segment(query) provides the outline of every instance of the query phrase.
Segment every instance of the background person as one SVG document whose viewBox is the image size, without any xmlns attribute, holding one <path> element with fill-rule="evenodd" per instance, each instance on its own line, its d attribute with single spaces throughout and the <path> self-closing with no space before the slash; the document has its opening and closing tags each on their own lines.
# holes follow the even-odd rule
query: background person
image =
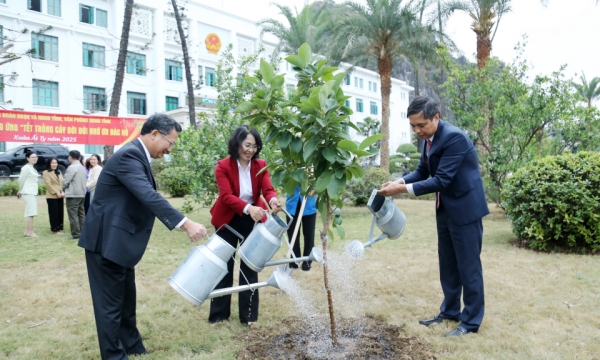
<svg viewBox="0 0 600 360">
<path fill-rule="evenodd" d="M 90 199 L 90 190 L 86 187 L 86 192 L 84 202 L 84 212 L 87 216 L 88 209 L 89 211 Z M 86 184 L 89 178 L 90 174 L 91 166 L 90 160 L 89 158 L 84 162 L 82 159 L 81 162 L 85 169 L 86 173 Z M 83 159 L 83 155 L 82 158 Z"/>
<path fill-rule="evenodd" d="M 219 190 L 219 197 L 210 211 L 212 216 L 211 223 L 217 229 L 224 224 L 228 224 L 245 238 L 249 235 L 257 221 L 261 221 L 265 215 L 264 210 L 269 209 L 260 197 L 262 193 L 276 213 L 281 205 L 271 182 L 269 172 L 265 171 L 260 174 L 257 173 L 267 165 L 265 161 L 258 158 L 263 145 L 259 134 L 256 129 L 249 130 L 247 125 L 242 125 L 235 130 L 228 142 L 228 152 L 230 156 L 218 162 L 215 171 L 216 179 Z M 254 324 L 258 319 L 259 297 L 258 290 L 239 292 L 239 318 L 242 323 L 248 325 Z M 229 319 L 230 315 L 231 294 L 211 299 L 209 322 L 212 324 Z M 244 262 L 240 261 L 240 268 L 239 285 L 258 282 L 258 274 L 250 269 Z M 228 261 L 228 272 L 215 289 L 231 287 L 233 282 L 234 257 Z M 218 230 L 218 235 L 236 249 L 240 239 L 226 228 Z"/>
<path fill-rule="evenodd" d="M 207 235 L 205 227 L 186 218 L 156 191 L 156 183 L 151 172 L 151 158 L 160 158 L 169 153 L 176 141 L 182 128 L 175 120 L 164 114 L 157 114 L 148 118 L 142 127 L 139 138 L 124 146 L 112 156 L 100 174 L 96 187 L 95 199 L 92 203 L 78 245 L 84 248 L 99 343 L 102 359 L 127 359 L 128 355 L 147 353 L 136 325 L 136 303 L 135 266 L 144 255 L 156 217 L 170 230 L 179 227 L 185 230 L 192 241 L 196 241 Z"/>
<path fill-rule="evenodd" d="M 37 162 L 38 158 L 36 153 L 29 151 L 26 154 L 27 163 L 21 169 L 18 181 L 20 190 L 17 194 L 18 199 L 22 197 L 26 205 L 24 217 L 26 218 L 26 229 L 23 236 L 30 237 L 38 237 L 33 231 L 33 219 L 37 214 L 38 186 L 38 173 L 34 166 Z"/>
<path fill-rule="evenodd" d="M 293 246 L 294 257 L 309 256 L 314 246 L 315 229 L 317 213 L 315 196 L 309 195 L 306 199 L 305 207 L 301 219 L 301 229 L 298 230 L 297 238 Z M 294 218 L 287 231 L 288 237 L 291 240 L 299 217 L 295 214 L 299 214 L 303 198 L 300 194 L 300 186 L 298 186 L 292 196 L 286 195 L 286 209 Z M 312 261 L 303 261 L 301 267 L 303 271 L 310 271 Z M 301 230 L 304 238 L 304 248 L 301 256 L 300 245 L 300 230 Z M 292 268 L 299 268 L 295 262 L 288 265 Z M 287 222 L 289 222 L 290 218 L 286 216 Z"/>
<path fill-rule="evenodd" d="M 383 184 L 380 195 L 389 196 L 399 193 L 410 193 L 418 196 L 429 193 L 436 193 L 436 219 L 438 235 L 438 250 L 441 285 L 444 295 L 439 314 L 430 319 L 419 321 L 423 325 L 428 326 L 434 323 L 440 323 L 445 319 L 460 322 L 459 326 L 445 336 L 459 336 L 478 331 L 484 316 L 484 289 L 482 267 L 480 257 L 483 233 L 482 218 L 489 213 L 476 151 L 470 139 L 459 128 L 440 120 L 439 104 L 427 97 L 417 96 L 409 106 L 407 112 L 413 131 L 425 142 L 420 161 L 416 170 L 399 180 Z M 461 312 L 461 294 L 464 302 L 464 307 Z"/>
<path fill-rule="evenodd" d="M 64 193 L 62 187 L 63 178 L 62 174 L 58 169 L 58 162 L 57 158 L 52 158 L 48 160 L 47 169 L 43 172 L 42 176 L 46 185 L 46 200 L 48 207 L 48 212 L 50 224 L 50 227 L 52 234 L 62 234 L 64 219 Z"/>
<path fill-rule="evenodd" d="M 91 203 L 93 199 L 97 182 L 98 179 L 103 167 L 100 156 L 94 153 L 88 160 L 90 164 L 88 178 L 86 184 L 87 189 L 89 192 L 89 202 Z M 87 215 L 87 210 L 86 213 Z"/>
<path fill-rule="evenodd" d="M 86 171 L 80 162 L 80 152 L 76 150 L 69 151 L 68 159 L 71 165 L 66 170 L 62 186 L 65 193 L 67 211 L 72 235 L 71 240 L 78 239 L 85 220 L 84 204 L 86 191 Z"/>
</svg>

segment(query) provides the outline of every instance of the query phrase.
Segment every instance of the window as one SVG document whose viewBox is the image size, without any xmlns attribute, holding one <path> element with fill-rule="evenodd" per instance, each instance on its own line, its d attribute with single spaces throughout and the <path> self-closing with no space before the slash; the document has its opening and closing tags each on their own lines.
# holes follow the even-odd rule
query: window
<svg viewBox="0 0 600 360">
<path fill-rule="evenodd" d="M 86 144 L 85 146 L 84 153 L 87 154 L 103 154 L 104 152 L 104 145 L 90 145 Z"/>
<path fill-rule="evenodd" d="M 31 36 L 32 40 L 32 48 L 36 51 L 32 56 L 37 59 L 39 59 L 51 61 L 58 62 L 58 38 L 56 37 L 34 33 L 33 32 Z"/>
<path fill-rule="evenodd" d="M 357 87 L 358 87 L 358 78 L 356 77 L 354 77 L 354 86 Z"/>
<path fill-rule="evenodd" d="M 373 90 L 371 91 L 376 92 L 377 92 L 377 84 L 375 81 L 373 84 Z"/>
<path fill-rule="evenodd" d="M 83 90 L 84 94 L 84 110 L 97 111 L 106 111 L 106 96 L 104 88 L 100 88 L 84 86 Z"/>
<path fill-rule="evenodd" d="M 345 78 L 345 83 L 346 85 L 350 85 L 351 83 L 351 79 L 349 75 L 346 75 Z"/>
<path fill-rule="evenodd" d="M 296 86 L 292 84 L 287 84 L 286 87 L 286 93 L 288 97 L 291 97 L 294 93 L 296 90 Z"/>
<path fill-rule="evenodd" d="M 363 85 L 363 79 L 359 79 L 359 85 L 361 86 L 359 86 L 362 90 L 364 88 Z"/>
<path fill-rule="evenodd" d="M 0 142 L 0 152 L 5 152 L 6 150 L 6 143 L 4 142 Z"/>
<path fill-rule="evenodd" d="M 96 25 L 99 26 L 107 28 L 107 11 L 99 9 L 97 9 L 96 14 Z"/>
<path fill-rule="evenodd" d="M 372 85 L 372 83 L 370 80 L 368 83 L 368 90 L 371 91 L 372 90 L 372 86 L 371 88 Z"/>
<path fill-rule="evenodd" d="M 358 99 L 357 97 L 356 102 L 356 111 L 359 112 L 363 112 L 363 103 L 362 99 Z"/>
<path fill-rule="evenodd" d="M 95 68 L 99 68 L 104 69 L 105 63 L 105 49 L 104 47 L 86 43 L 83 43 L 83 66 Z"/>
<path fill-rule="evenodd" d="M 133 92 L 127 92 L 127 106 L 129 114 L 135 114 L 146 115 L 146 94 Z"/>
<path fill-rule="evenodd" d="M 204 85 L 204 81 L 203 68 L 202 66 L 198 66 L 198 84 L 200 85 Z M 238 80 L 239 82 L 239 79 Z"/>
<path fill-rule="evenodd" d="M 214 87 L 216 84 L 216 76 L 215 69 L 213 68 L 206 67 L 205 70 L 206 72 L 205 77 L 206 81 L 205 82 L 207 86 L 209 86 Z"/>
<path fill-rule="evenodd" d="M 28 9 L 34 11 L 41 12 L 41 0 L 28 0 Z"/>
<path fill-rule="evenodd" d="M 47 0 L 47 10 L 48 14 L 57 16 L 61 16 L 61 0 Z"/>
<path fill-rule="evenodd" d="M 174 97 L 166 96 L 166 111 L 174 110 L 178 108 L 179 106 L 179 99 L 176 97 Z"/>
<path fill-rule="evenodd" d="M 182 66 L 181 62 L 174 61 L 170 60 L 165 60 L 165 79 L 169 80 L 178 81 L 182 81 Z"/>
<path fill-rule="evenodd" d="M 146 71 L 145 62 L 145 55 L 131 52 L 127 52 L 126 65 L 126 70 L 128 74 L 133 74 L 138 75 L 145 76 Z"/>
<path fill-rule="evenodd" d="M 4 81 L 3 77 L 0 77 L 0 103 L 3 103 L 4 101 Z"/>
<path fill-rule="evenodd" d="M 86 5 L 80 4 L 79 7 L 79 21 L 84 23 L 93 24 L 94 22 L 94 7 L 93 7 Z"/>
<path fill-rule="evenodd" d="M 345 105 L 346 107 L 350 107 L 351 103 L 350 105 L 350 100 L 345 100 Z"/>
<path fill-rule="evenodd" d="M 379 114 L 378 113 L 378 107 L 376 103 L 377 102 L 370 102 L 370 114 L 375 115 Z"/>
<path fill-rule="evenodd" d="M 58 83 L 40 80 L 32 79 L 33 101 L 33 105 L 50 106 L 54 107 L 58 107 Z"/>
</svg>

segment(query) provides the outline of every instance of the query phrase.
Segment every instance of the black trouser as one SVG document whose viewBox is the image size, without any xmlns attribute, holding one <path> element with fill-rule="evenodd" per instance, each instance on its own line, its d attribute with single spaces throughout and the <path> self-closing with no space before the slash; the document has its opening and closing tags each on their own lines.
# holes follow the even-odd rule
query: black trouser
<svg viewBox="0 0 600 360">
<path fill-rule="evenodd" d="M 54 232 L 63 231 L 64 215 L 64 199 L 62 198 L 53 199 L 47 198 L 48 211 L 51 231 Z"/>
<path fill-rule="evenodd" d="M 244 291 L 239 293 L 239 318 L 242 323 L 254 322 L 258 320 L 259 296 L 258 288 L 253 291 Z M 230 317 L 231 294 L 226 296 L 211 298 L 209 321 L 210 323 L 226 320 Z M 238 216 L 236 213 L 228 225 L 237 231 L 246 239 L 253 229 L 255 223 L 249 215 Z M 258 273 L 250 269 L 244 262 L 240 260 L 240 264 L 239 285 L 245 285 L 258 282 Z M 231 287 L 233 282 L 234 256 L 227 263 L 228 272 L 215 288 L 214 290 Z M 222 228 L 217 234 L 235 248 L 236 248 L 240 239 L 226 228 Z"/>
<path fill-rule="evenodd" d="M 134 268 L 127 268 L 117 264 L 105 258 L 101 254 L 85 250 L 86 260 L 97 330 L 100 349 L 102 359 L 127 359 L 129 354 L 142 354 L 147 352 L 143 345 L 141 336 L 136 326 L 136 292 Z"/>
<path fill-rule="evenodd" d="M 300 249 L 300 243 L 299 239 L 300 235 L 298 234 L 295 242 L 293 246 L 293 250 L 295 257 L 309 256 L 314 246 L 314 241 L 316 221 L 317 214 L 302 216 L 301 219 L 301 225 L 302 232 L 304 239 L 304 249 L 302 255 Z M 291 241 L 296 224 L 298 220 L 298 216 L 300 212 L 301 203 L 299 200 L 295 213 L 296 215 L 293 220 L 287 231 L 289 241 Z M 289 224 L 290 219 L 286 214 L 287 221 Z"/>
<path fill-rule="evenodd" d="M 84 212 L 87 216 L 88 209 L 89 211 L 90 201 L 90 192 L 86 191 L 86 193 L 84 203 Z"/>
</svg>

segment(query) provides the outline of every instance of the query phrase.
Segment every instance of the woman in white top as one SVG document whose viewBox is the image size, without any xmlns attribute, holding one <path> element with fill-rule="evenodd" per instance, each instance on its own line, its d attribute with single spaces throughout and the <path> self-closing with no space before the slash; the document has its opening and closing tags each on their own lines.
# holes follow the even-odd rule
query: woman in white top
<svg viewBox="0 0 600 360">
<path fill-rule="evenodd" d="M 38 158 L 34 152 L 28 151 L 26 154 L 27 164 L 22 167 L 20 173 L 18 181 L 20 190 L 17 194 L 18 199 L 22 197 L 26 205 L 24 217 L 28 219 L 24 236 L 29 237 L 38 237 L 33 231 L 33 219 L 37 214 L 38 176 L 38 172 L 34 166 L 37 162 Z"/>
<path fill-rule="evenodd" d="M 92 202 L 94 195 L 97 182 L 99 177 L 102 170 L 102 162 L 100 156 L 94 153 L 89 159 L 91 167 L 88 178 L 86 184 L 87 189 L 90 191 L 90 206 Z"/>
</svg>

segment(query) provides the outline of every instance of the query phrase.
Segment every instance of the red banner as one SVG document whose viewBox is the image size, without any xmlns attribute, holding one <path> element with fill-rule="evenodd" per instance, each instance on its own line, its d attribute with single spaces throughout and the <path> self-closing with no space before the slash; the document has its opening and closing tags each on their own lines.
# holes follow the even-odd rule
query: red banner
<svg viewBox="0 0 600 360">
<path fill-rule="evenodd" d="M 106 117 L 66 114 L 43 113 L 5 110 L 0 110 L 0 141 L 9 142 L 31 142 L 72 144 L 107 145 L 122 145 L 138 137 L 145 119 L 113 117 Z"/>
</svg>

